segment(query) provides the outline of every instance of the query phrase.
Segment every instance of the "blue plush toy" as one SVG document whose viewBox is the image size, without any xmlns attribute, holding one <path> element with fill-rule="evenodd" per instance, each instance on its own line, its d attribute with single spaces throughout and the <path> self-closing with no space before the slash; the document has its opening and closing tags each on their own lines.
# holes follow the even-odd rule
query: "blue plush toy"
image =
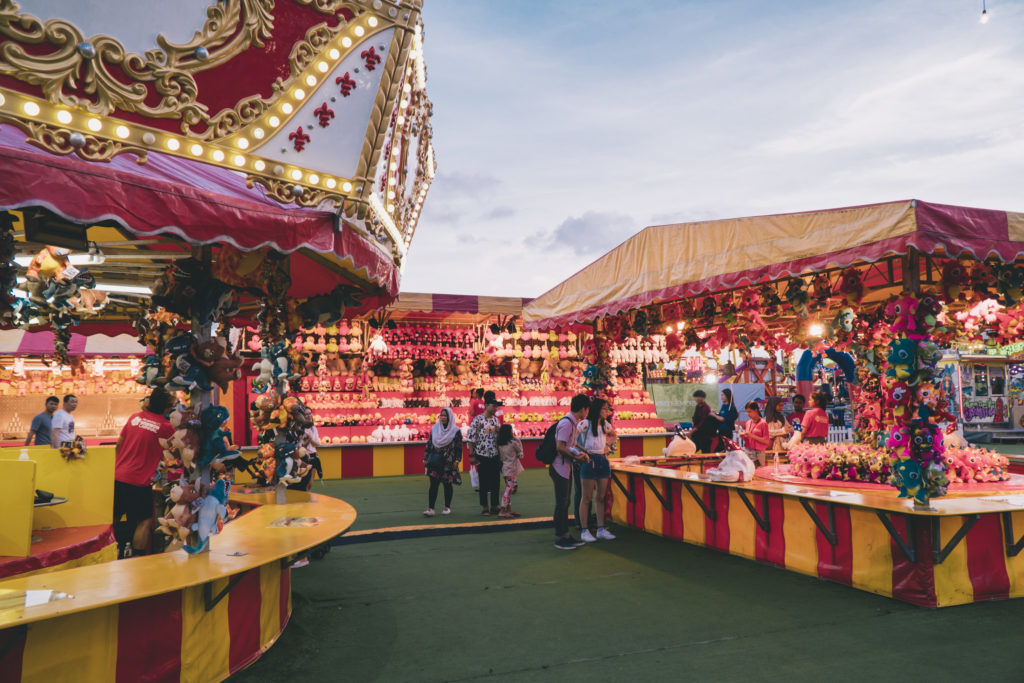
<svg viewBox="0 0 1024 683">
<path fill-rule="evenodd" d="M 208 494 L 203 498 L 198 508 L 197 519 L 191 528 L 198 533 L 198 546 L 184 546 L 184 550 L 190 554 L 197 554 L 206 550 L 211 536 L 216 534 L 218 530 L 218 520 L 227 520 L 227 513 L 226 504 L 228 499 L 229 485 L 226 479 L 219 479 Z"/>
<path fill-rule="evenodd" d="M 209 406 L 203 410 L 201 415 L 202 435 L 198 462 L 200 466 L 207 466 L 214 462 L 223 462 L 237 458 L 241 455 L 241 451 L 229 448 L 231 436 L 229 432 L 221 428 L 229 416 L 228 410 L 223 406 Z"/>
<path fill-rule="evenodd" d="M 927 494 L 923 486 L 921 468 L 919 463 L 911 458 L 905 458 L 899 460 L 895 468 L 895 473 L 899 489 L 899 498 L 914 498 L 923 503 L 927 501 Z"/>
<path fill-rule="evenodd" d="M 905 338 L 900 338 L 892 343 L 888 357 L 889 369 L 887 375 L 911 383 L 917 369 L 917 354 L 918 346 L 916 341 Z"/>
</svg>

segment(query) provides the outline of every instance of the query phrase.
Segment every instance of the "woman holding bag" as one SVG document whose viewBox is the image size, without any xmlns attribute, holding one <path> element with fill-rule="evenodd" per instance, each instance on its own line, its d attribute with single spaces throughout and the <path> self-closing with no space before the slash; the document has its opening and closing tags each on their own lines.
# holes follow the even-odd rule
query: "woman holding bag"
<svg viewBox="0 0 1024 683">
<path fill-rule="evenodd" d="M 462 458 L 462 436 L 451 408 L 445 407 L 440 412 L 437 420 L 433 426 L 425 450 L 424 463 L 430 482 L 428 497 L 428 507 L 423 514 L 428 517 L 434 516 L 439 486 L 443 483 L 445 498 L 441 515 L 450 515 L 450 507 L 453 495 L 453 485 L 461 485 L 461 475 L 458 468 Z"/>
</svg>

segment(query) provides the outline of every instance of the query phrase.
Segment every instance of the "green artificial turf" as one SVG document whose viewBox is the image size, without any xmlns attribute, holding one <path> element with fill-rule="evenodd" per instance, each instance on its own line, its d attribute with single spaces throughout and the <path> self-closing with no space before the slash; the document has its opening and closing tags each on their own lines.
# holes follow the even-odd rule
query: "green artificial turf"
<svg viewBox="0 0 1024 683">
<path fill-rule="evenodd" d="M 566 552 L 553 549 L 551 530 L 518 530 L 476 535 L 411 538 L 334 547 L 325 559 L 292 571 L 294 614 L 281 639 L 258 662 L 232 679 L 240 681 L 330 680 L 369 681 L 638 681 L 702 679 L 712 681 L 892 681 L 905 679 L 1015 681 L 1024 679 L 1018 639 L 1024 616 L 1024 601 L 1014 600 L 929 610 L 701 548 L 617 527 L 618 539 Z M 422 519 L 427 484 L 424 476 L 331 481 L 315 489 L 350 501 L 360 512 L 357 528 L 481 520 L 469 481 L 457 493 L 452 518 Z M 544 471 L 525 472 L 516 506 L 528 514 L 549 515 L 552 493 Z"/>
</svg>

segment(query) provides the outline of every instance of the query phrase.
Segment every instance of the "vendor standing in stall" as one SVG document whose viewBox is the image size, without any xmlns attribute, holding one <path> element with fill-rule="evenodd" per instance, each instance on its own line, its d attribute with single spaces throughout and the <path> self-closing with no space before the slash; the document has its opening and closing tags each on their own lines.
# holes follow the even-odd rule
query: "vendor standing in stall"
<svg viewBox="0 0 1024 683">
<path fill-rule="evenodd" d="M 706 393 L 702 390 L 697 390 L 693 394 L 696 405 L 691 419 L 692 427 L 689 433 L 689 437 L 695 444 L 697 452 L 707 454 L 712 452 L 712 441 L 717 431 L 718 423 L 712 416 L 711 408 L 706 402 Z"/>
<path fill-rule="evenodd" d="M 826 411 L 827 405 L 827 396 L 821 392 L 815 392 L 811 397 L 813 407 L 805 412 L 800 428 L 796 430 L 787 448 L 791 448 L 802 441 L 811 444 L 823 444 L 827 442 L 829 423 L 828 415 Z"/>
<path fill-rule="evenodd" d="M 29 432 L 25 441 L 24 445 L 27 446 L 33 445 L 51 445 L 51 440 L 52 418 L 54 414 L 58 409 L 61 401 L 55 396 L 51 396 L 46 399 L 44 411 L 34 417 L 31 423 Z"/>
<path fill-rule="evenodd" d="M 125 549 L 124 557 L 144 554 L 149 545 L 153 512 L 153 493 L 151 480 L 156 472 L 164 451 L 159 439 L 169 439 L 174 433 L 174 428 L 165 416 L 172 404 L 172 397 L 166 390 L 158 387 L 152 391 L 143 410 L 131 415 L 122 429 L 115 448 L 115 470 L 113 520 L 115 524 L 125 515 L 132 535 L 130 546 Z"/>
<path fill-rule="evenodd" d="M 73 394 L 68 394 L 63 397 L 62 408 L 54 413 L 51 422 L 51 448 L 60 448 L 62 444 L 72 444 L 75 439 L 75 427 L 74 420 L 71 414 L 77 408 L 78 398 Z"/>
</svg>

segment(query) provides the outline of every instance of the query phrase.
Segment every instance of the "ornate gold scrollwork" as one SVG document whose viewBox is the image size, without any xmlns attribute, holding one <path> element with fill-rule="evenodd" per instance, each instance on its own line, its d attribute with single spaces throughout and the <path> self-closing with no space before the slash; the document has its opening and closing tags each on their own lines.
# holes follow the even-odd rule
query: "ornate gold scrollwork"
<svg viewBox="0 0 1024 683">
<path fill-rule="evenodd" d="M 0 46 L 0 72 L 40 87 L 50 101 L 84 108 L 99 115 L 108 115 L 116 109 L 135 112 L 156 118 L 178 118 L 199 122 L 207 116 L 205 106 L 197 103 L 198 87 L 192 75 L 221 64 L 251 46 L 262 46 L 271 33 L 273 0 L 223 0 L 210 5 L 203 28 L 185 45 L 176 45 L 159 35 L 159 49 L 147 50 L 144 56 L 128 52 L 114 37 L 99 35 L 86 39 L 77 27 L 61 19 L 42 21 L 33 16 L 21 13 L 15 0 L 0 0 L 0 34 L 11 41 Z M 23 45 L 47 45 L 48 51 L 26 50 Z M 112 67 L 128 78 L 127 83 L 110 72 Z M 154 93 L 160 98 L 156 104 L 150 104 Z"/>
<path fill-rule="evenodd" d="M 271 197 L 285 204 L 294 202 L 300 206 L 311 208 L 320 207 L 326 201 L 332 202 L 335 209 L 344 205 L 345 197 L 340 194 L 316 188 L 302 187 L 302 194 L 297 194 L 294 189 L 296 185 L 281 179 L 267 178 L 260 176 L 248 175 L 246 179 L 246 185 L 251 188 L 257 184 L 263 187 Z"/>
<path fill-rule="evenodd" d="M 147 150 L 133 145 L 129 145 L 116 141 L 75 132 L 67 129 L 55 127 L 45 123 L 27 121 L 4 114 L 0 116 L 0 122 L 13 124 L 28 134 L 27 142 L 46 151 L 59 155 L 75 154 L 86 160 L 107 162 L 118 154 L 129 152 L 137 154 L 137 163 L 144 164 L 147 160 Z"/>
</svg>

